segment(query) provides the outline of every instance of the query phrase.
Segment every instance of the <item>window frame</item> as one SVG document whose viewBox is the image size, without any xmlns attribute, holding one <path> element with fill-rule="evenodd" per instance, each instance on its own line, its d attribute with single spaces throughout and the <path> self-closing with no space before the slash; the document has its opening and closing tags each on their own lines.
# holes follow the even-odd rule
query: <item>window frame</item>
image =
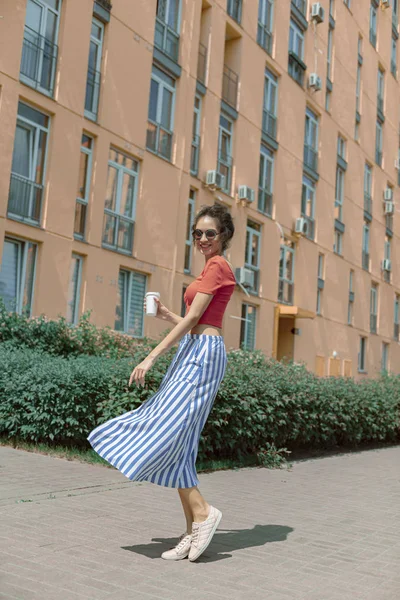
<svg viewBox="0 0 400 600">
<path fill-rule="evenodd" d="M 127 287 L 129 289 L 123 289 L 124 299 L 124 304 L 122 312 L 122 322 L 123 326 L 122 329 L 117 329 L 117 314 L 118 304 L 116 305 L 116 309 L 114 329 L 116 331 L 124 333 L 131 337 L 140 339 L 144 337 L 144 315 L 142 312 L 141 321 L 141 327 L 140 334 L 130 333 L 129 330 L 129 316 L 132 297 L 132 277 L 136 275 L 144 278 L 144 295 L 146 294 L 148 282 L 148 277 L 145 273 L 121 267 L 118 274 L 118 289 L 120 284 L 120 275 L 124 273 L 125 281 L 128 280 Z"/>
<path fill-rule="evenodd" d="M 78 265 L 77 272 L 77 276 L 73 293 L 73 298 L 67 301 L 67 310 L 66 321 L 73 325 L 77 325 L 79 321 L 79 312 L 81 296 L 81 289 L 82 277 L 83 265 L 84 257 L 76 253 L 72 253 L 70 270 L 70 274 L 69 287 L 72 282 L 71 277 L 72 265 L 72 261 L 77 261 L 76 264 Z M 68 311 L 68 307 L 71 307 L 71 319 L 69 319 Z M 68 288 L 68 293 L 70 291 Z"/>
<path fill-rule="evenodd" d="M 259 291 L 260 277 L 260 266 L 261 244 L 262 225 L 250 219 L 247 219 L 246 226 L 246 239 L 244 263 L 244 267 L 254 272 L 255 281 L 254 288 L 249 289 L 249 292 L 258 295 Z M 256 253 L 256 265 L 252 265 L 252 245 L 253 239 L 256 239 L 257 252 Z M 253 227 L 254 224 L 257 227 Z"/>
<path fill-rule="evenodd" d="M 250 351 L 254 350 L 256 346 L 256 338 L 257 316 L 257 309 L 259 308 L 254 305 L 247 303 L 242 303 L 241 312 L 240 344 L 240 347 Z M 249 335 L 251 335 L 251 327 L 253 330 L 253 338 L 250 344 L 248 342 Z M 249 319 L 249 308 L 254 309 Z"/>
<path fill-rule="evenodd" d="M 233 143 L 234 121 L 221 110 L 219 122 L 218 141 L 218 172 L 225 176 L 225 187 L 221 189 L 227 194 L 230 195 L 232 182 L 233 150 Z M 222 158 L 222 147 L 223 135 L 227 141 L 227 146 L 229 150 L 226 155 L 226 158 Z M 230 125 L 230 129 L 221 123 L 222 118 Z M 221 172 L 221 165 L 223 169 Z"/>
<path fill-rule="evenodd" d="M 301 215 L 307 222 L 309 226 L 306 236 L 309 239 L 314 240 L 315 236 L 315 219 L 316 197 L 316 186 L 314 181 L 303 172 L 302 181 L 301 208 Z"/>
<path fill-rule="evenodd" d="M 151 80 L 157 84 L 156 107 L 156 115 L 154 121 L 148 113 L 148 121 L 155 129 L 156 134 L 155 139 L 155 150 L 150 146 L 147 138 L 146 143 L 147 149 L 154 154 L 161 157 L 170 162 L 172 155 L 172 146 L 174 130 L 176 94 L 176 79 L 161 69 L 157 66 L 153 64 L 151 76 Z M 164 126 L 162 122 L 162 116 L 164 101 L 164 90 L 171 94 L 171 111 L 170 111 L 168 127 Z M 170 151 L 164 154 L 160 150 L 160 130 L 167 134 L 170 140 Z M 149 107 L 149 114 L 152 101 L 152 87 L 150 84 Z M 173 84 L 168 82 L 167 77 Z M 149 127 L 146 132 L 149 134 Z"/>
<path fill-rule="evenodd" d="M 84 108 L 84 116 L 88 119 L 96 122 L 98 118 L 99 104 L 100 95 L 101 75 L 105 27 L 104 23 L 92 15 L 91 26 L 91 31 L 89 45 L 89 53 L 87 73 L 86 84 L 86 90 Z M 90 56 L 90 46 L 92 43 L 97 46 L 96 61 L 96 67 L 93 74 L 93 93 L 90 108 L 87 108 L 88 98 L 88 84 L 90 71 L 94 70 L 89 66 Z M 100 40 L 94 37 L 92 33 L 92 28 L 94 24 L 101 30 L 101 38 Z"/>
<path fill-rule="evenodd" d="M 278 297 L 278 302 L 287 305 L 293 305 L 294 295 L 294 285 L 295 263 L 295 247 L 289 245 L 290 241 L 285 239 L 285 242 L 280 245 L 279 274 Z M 291 254 L 291 269 L 290 278 L 288 278 L 284 275 L 287 273 L 288 257 Z M 288 295 L 290 299 L 289 301 L 284 300 L 285 294 L 285 287 L 288 286 Z"/>
<path fill-rule="evenodd" d="M 39 244 L 31 241 L 10 236 L 4 236 L 4 243 L 14 244 L 18 247 L 15 288 L 16 289 L 15 308 L 11 312 L 27 316 L 28 318 L 32 316 L 32 309 L 34 302 L 37 263 L 39 250 Z M 27 292 L 30 298 L 29 304 L 27 309 L 23 304 L 25 289 L 27 282 L 27 271 L 28 253 L 31 246 L 34 250 L 34 254 L 31 277 L 32 279 L 30 288 Z M 3 262 L 0 262 L 0 274 L 2 270 Z M 4 257 L 4 246 L 3 249 L 3 256 L 2 261 Z"/>
<path fill-rule="evenodd" d="M 354 298 L 354 270 L 350 269 L 349 278 L 349 293 L 348 306 L 347 323 L 349 326 L 353 326 L 353 320 L 354 314 L 353 316 Z"/>
<path fill-rule="evenodd" d="M 93 156 L 94 138 L 83 131 L 81 139 L 80 155 L 84 154 L 88 157 L 85 178 L 85 193 L 83 198 L 76 196 L 76 212 L 78 204 L 85 206 L 84 213 L 85 211 L 83 230 L 82 234 L 75 230 L 75 221 L 74 224 L 74 238 L 80 240 L 86 240 L 87 218 L 87 212 L 90 199 L 91 186 L 92 176 Z M 83 140 L 84 136 L 90 140 L 90 147 L 83 146 Z"/>
<path fill-rule="evenodd" d="M 277 119 L 278 97 L 278 77 L 273 74 L 267 67 L 264 73 L 264 88 L 263 99 L 262 122 L 262 132 L 274 139 L 276 139 L 277 129 Z"/>
<path fill-rule="evenodd" d="M 194 101 L 193 117 L 192 138 L 191 154 L 190 171 L 191 175 L 196 176 L 198 175 L 199 167 L 200 140 L 201 126 L 202 98 L 200 94 L 196 93 Z M 195 105 L 197 100 L 198 106 Z"/>
<path fill-rule="evenodd" d="M 360 336 L 359 348 L 358 361 L 358 372 L 363 373 L 367 373 L 366 365 L 367 359 L 367 337 L 365 336 Z"/>
<path fill-rule="evenodd" d="M 271 55 L 272 49 L 273 30 L 274 8 L 274 0 L 259 0 L 258 11 L 257 34 L 257 43 Z"/>
<path fill-rule="evenodd" d="M 258 192 L 258 206 L 257 204 L 258 211 L 267 216 L 272 218 L 273 206 L 274 169 L 274 160 L 275 162 L 274 152 L 265 145 L 261 143 L 260 152 L 259 179 Z M 270 177 L 268 177 L 268 173 L 270 173 Z"/>
</svg>

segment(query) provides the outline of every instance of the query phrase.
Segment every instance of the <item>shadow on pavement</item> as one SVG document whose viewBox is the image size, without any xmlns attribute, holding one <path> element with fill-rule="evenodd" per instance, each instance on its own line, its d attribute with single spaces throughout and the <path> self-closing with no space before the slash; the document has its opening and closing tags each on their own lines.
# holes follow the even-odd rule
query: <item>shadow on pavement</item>
<svg viewBox="0 0 400 600">
<path fill-rule="evenodd" d="M 275 542 L 285 541 L 289 533 L 293 532 L 293 528 L 287 526 L 268 524 L 270 525 L 255 525 L 252 529 L 230 530 L 218 529 L 213 538 L 211 547 L 214 554 L 211 555 L 208 549 L 205 554 L 201 558 L 201 562 L 211 562 L 233 557 L 226 553 L 241 549 L 262 546 L 268 543 Z M 122 547 L 122 549 L 144 555 L 151 559 L 160 558 L 162 552 L 174 546 L 177 542 L 177 538 L 152 538 L 153 543 Z"/>
</svg>

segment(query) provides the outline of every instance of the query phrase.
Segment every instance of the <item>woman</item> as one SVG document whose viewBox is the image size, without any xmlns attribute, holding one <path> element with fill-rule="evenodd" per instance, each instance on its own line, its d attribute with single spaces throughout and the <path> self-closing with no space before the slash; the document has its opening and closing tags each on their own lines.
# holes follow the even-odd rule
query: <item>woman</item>
<svg viewBox="0 0 400 600">
<path fill-rule="evenodd" d="M 219 510 L 209 505 L 200 493 L 195 466 L 200 435 L 211 409 L 225 370 L 226 354 L 221 331 L 223 314 L 235 287 L 235 277 L 230 266 L 222 255 L 234 234 L 234 226 L 227 208 L 216 205 L 203 207 L 196 216 L 192 231 L 194 243 L 205 259 L 205 266 L 201 274 L 187 289 L 185 294 L 186 314 L 183 318 L 171 312 L 159 301 L 157 317 L 170 322 L 175 326 L 165 338 L 131 373 L 129 384 L 144 385 L 146 374 L 157 359 L 180 341 L 178 350 L 156 394 L 137 409 L 117 417 L 97 427 L 88 438 L 95 451 L 132 480 L 139 481 L 145 480 L 160 485 L 177 488 L 186 518 L 187 530 L 179 539 L 176 547 L 161 554 L 165 560 L 180 560 L 189 556 L 190 561 L 196 560 L 209 545 L 223 514 Z"/>
</svg>

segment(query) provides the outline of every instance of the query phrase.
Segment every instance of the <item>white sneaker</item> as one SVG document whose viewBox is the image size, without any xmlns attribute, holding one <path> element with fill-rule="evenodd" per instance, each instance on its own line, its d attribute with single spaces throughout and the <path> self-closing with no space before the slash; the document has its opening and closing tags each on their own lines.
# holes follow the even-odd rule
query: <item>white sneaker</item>
<svg viewBox="0 0 400 600">
<path fill-rule="evenodd" d="M 220 522 L 223 514 L 217 509 L 211 506 L 209 515 L 205 522 L 198 523 L 194 522 L 192 525 L 192 541 L 189 554 L 189 560 L 194 561 L 207 549 Z"/>
<path fill-rule="evenodd" d="M 173 548 L 169 550 L 162 553 L 161 558 L 168 560 L 173 560 L 175 561 L 185 559 L 189 554 L 190 549 L 191 545 L 192 535 L 187 533 L 183 533 L 178 540 L 178 544 Z"/>
</svg>

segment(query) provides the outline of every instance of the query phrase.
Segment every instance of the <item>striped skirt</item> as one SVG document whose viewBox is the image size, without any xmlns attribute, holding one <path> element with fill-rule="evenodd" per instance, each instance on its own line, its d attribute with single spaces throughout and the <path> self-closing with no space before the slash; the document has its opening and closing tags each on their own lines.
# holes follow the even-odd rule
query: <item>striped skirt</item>
<svg viewBox="0 0 400 600">
<path fill-rule="evenodd" d="M 174 488 L 188 488 L 198 485 L 198 480 L 195 467 L 200 435 L 211 409 L 226 368 L 226 353 L 223 337 L 194 334 L 187 334 L 181 341 L 176 354 L 157 392 L 137 409 L 114 418 L 99 426 L 90 433 L 88 440 L 97 453 L 133 481 L 148 481 L 162 486 Z"/>
</svg>

